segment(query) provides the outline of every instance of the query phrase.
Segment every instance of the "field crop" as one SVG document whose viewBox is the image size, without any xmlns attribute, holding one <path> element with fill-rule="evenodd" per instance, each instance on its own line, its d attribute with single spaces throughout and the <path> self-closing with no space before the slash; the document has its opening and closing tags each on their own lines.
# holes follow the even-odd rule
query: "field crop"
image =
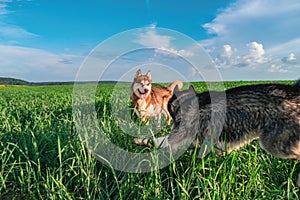
<svg viewBox="0 0 300 200">
<path fill-rule="evenodd" d="M 297 162 L 275 158 L 261 149 L 257 140 L 238 151 L 219 157 L 212 153 L 202 160 L 196 159 L 192 150 L 187 152 L 177 160 L 165 168 L 147 173 L 128 173 L 116 170 L 97 160 L 81 141 L 76 131 L 72 110 L 73 86 L 69 85 L 62 86 L 35 86 L 0 88 L 0 199 L 299 199 L 299 190 L 295 185 L 300 168 Z M 114 84 L 104 84 L 99 86 L 95 95 L 95 107 L 99 124 L 111 141 L 120 147 L 129 151 L 135 152 L 151 150 L 143 147 L 137 147 L 132 144 L 132 136 L 128 135 L 126 128 L 130 129 L 131 122 L 122 126 L 121 122 L 112 115 L 111 102 L 116 101 L 125 106 L 130 106 L 130 99 L 111 100 Z M 257 82 L 225 82 L 225 87 L 229 88 L 246 84 L 253 84 Z M 193 83 L 197 91 L 202 91 L 206 89 L 205 83 Z M 171 127 L 166 127 L 158 134 L 167 134 Z M 292 81 L 280 81 L 280 83 L 292 83 Z M 120 94 L 127 90 L 119 90 Z"/>
<path fill-rule="evenodd" d="M 15 85 L 6 85 L 0 84 L 0 89 L 3 88 L 11 87 L 15 87 Z"/>
</svg>

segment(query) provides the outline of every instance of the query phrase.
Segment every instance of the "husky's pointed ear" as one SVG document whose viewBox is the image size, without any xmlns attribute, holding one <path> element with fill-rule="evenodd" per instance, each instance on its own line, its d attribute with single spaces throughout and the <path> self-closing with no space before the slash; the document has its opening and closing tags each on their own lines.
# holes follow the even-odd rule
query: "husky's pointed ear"
<svg viewBox="0 0 300 200">
<path fill-rule="evenodd" d="M 178 92 L 179 92 L 179 88 L 178 85 L 176 85 L 173 91 L 173 95 L 174 94 Z"/>
<path fill-rule="evenodd" d="M 150 80 L 151 78 L 151 73 L 149 69 L 146 75 Z"/>
<path fill-rule="evenodd" d="M 190 85 L 189 88 L 189 92 L 196 93 L 196 92 L 193 85 Z"/>
<path fill-rule="evenodd" d="M 141 70 L 139 68 L 136 73 L 135 78 L 136 78 L 142 75 Z"/>
</svg>

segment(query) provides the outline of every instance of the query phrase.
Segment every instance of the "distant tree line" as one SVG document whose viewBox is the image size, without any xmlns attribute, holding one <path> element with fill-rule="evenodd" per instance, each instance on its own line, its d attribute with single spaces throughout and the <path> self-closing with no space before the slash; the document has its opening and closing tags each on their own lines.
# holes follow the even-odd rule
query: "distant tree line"
<svg viewBox="0 0 300 200">
<path fill-rule="evenodd" d="M 20 79 L 10 78 L 8 78 L 0 77 L 0 84 L 3 85 L 30 85 L 31 83 Z"/>
<path fill-rule="evenodd" d="M 73 81 L 61 82 L 30 82 L 23 80 L 14 78 L 0 77 L 0 85 L 33 85 L 37 86 L 50 85 L 68 85 L 76 83 Z M 98 81 L 100 82 L 94 81 L 85 81 L 81 82 L 76 82 L 78 84 L 96 84 L 94 83 L 108 84 L 121 83 L 121 82 L 113 81 Z M 123 83 L 128 83 L 126 82 L 122 82 Z"/>
</svg>

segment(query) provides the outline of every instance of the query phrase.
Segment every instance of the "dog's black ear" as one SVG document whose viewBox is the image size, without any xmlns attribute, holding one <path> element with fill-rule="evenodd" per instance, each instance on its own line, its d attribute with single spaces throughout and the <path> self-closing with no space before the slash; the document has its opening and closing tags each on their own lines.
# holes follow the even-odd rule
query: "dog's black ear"
<svg viewBox="0 0 300 200">
<path fill-rule="evenodd" d="M 176 85 L 173 91 L 173 94 L 179 92 L 179 88 L 178 85 Z"/>
<path fill-rule="evenodd" d="M 149 69 L 146 75 L 150 80 L 151 78 L 151 73 Z"/>
<path fill-rule="evenodd" d="M 292 86 L 296 87 L 300 87 L 300 79 L 297 79 L 299 80 L 295 82 Z"/>
<path fill-rule="evenodd" d="M 193 85 L 190 85 L 188 91 L 189 89 L 189 92 L 193 93 L 197 93 L 196 92 Z"/>
<path fill-rule="evenodd" d="M 141 70 L 139 68 L 136 73 L 135 78 L 136 78 L 142 75 Z"/>
</svg>

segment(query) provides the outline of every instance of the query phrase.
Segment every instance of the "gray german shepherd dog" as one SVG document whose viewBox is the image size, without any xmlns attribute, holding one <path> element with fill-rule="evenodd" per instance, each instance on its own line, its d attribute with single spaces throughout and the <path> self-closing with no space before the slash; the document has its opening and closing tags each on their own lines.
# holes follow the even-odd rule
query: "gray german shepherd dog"
<svg viewBox="0 0 300 200">
<path fill-rule="evenodd" d="M 217 154 L 224 152 L 228 152 L 241 147 L 259 137 L 260 146 L 274 156 L 285 159 L 300 159 L 300 79 L 295 84 L 291 85 L 279 84 L 261 84 L 238 87 L 226 90 L 224 96 L 224 92 L 211 91 L 209 92 L 197 93 L 191 85 L 188 90 L 180 91 L 175 87 L 174 93 L 168 103 L 168 109 L 173 121 L 171 132 L 168 136 L 156 138 L 153 143 L 149 139 L 135 139 L 134 142 L 139 145 L 152 146 L 154 142 L 157 147 L 165 148 L 169 147 L 174 152 L 183 147 L 185 148 L 192 143 L 199 144 L 201 148 L 199 153 L 201 158 L 207 154 L 213 148 Z M 299 172 L 297 184 L 300 188 L 300 174 Z"/>
</svg>

